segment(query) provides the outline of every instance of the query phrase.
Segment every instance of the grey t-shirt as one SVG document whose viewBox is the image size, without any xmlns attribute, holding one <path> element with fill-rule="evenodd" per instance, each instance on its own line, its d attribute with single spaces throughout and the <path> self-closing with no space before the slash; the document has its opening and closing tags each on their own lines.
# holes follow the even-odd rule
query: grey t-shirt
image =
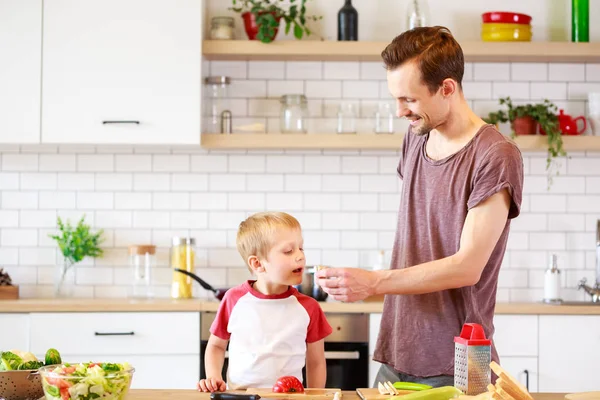
<svg viewBox="0 0 600 400">
<path fill-rule="evenodd" d="M 391 269 L 401 269 L 450 256 L 459 250 L 460 238 L 467 212 L 494 194 L 506 188 L 511 196 L 509 215 L 504 229 L 483 271 L 478 283 L 472 286 L 420 295 L 386 295 L 380 329 L 373 360 L 390 365 L 399 372 L 422 377 L 454 374 L 454 337 L 459 335 L 463 324 L 468 322 L 482 324 L 488 338 L 493 338 L 494 331 L 493 322 L 498 276 L 506 246 L 511 218 L 519 216 L 522 197 L 523 175 L 523 161 L 518 147 L 491 125 L 484 125 L 467 145 L 447 158 L 435 161 L 426 156 L 425 146 L 428 136 L 416 136 L 409 131 L 405 137 L 398 172 L 403 182 L 397 229 L 391 263 Z M 492 348 L 492 359 L 498 360 L 496 349 Z"/>
</svg>

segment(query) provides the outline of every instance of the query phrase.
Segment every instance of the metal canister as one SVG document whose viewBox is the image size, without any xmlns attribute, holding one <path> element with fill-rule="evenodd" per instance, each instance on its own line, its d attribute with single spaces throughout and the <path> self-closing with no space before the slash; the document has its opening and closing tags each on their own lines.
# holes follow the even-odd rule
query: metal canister
<svg viewBox="0 0 600 400">
<path fill-rule="evenodd" d="M 491 341 L 485 337 L 485 333 L 481 325 L 474 323 L 465 323 L 459 336 L 454 338 L 455 346 L 454 377 L 454 386 L 467 395 L 477 395 L 487 391 L 487 387 L 491 382 Z"/>
<path fill-rule="evenodd" d="M 189 272 L 194 273 L 195 258 L 195 238 L 190 238 L 174 237 L 172 240 L 172 246 L 170 250 L 170 263 L 171 268 L 176 268 L 188 271 Z M 191 298 L 193 294 L 193 281 L 191 277 L 177 271 L 172 272 L 171 298 Z"/>
</svg>

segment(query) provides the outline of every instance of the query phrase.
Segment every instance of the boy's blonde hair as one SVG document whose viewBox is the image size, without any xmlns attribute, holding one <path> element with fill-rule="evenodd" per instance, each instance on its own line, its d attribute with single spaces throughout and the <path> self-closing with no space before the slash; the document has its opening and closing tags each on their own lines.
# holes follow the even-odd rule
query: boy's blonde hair
<svg viewBox="0 0 600 400">
<path fill-rule="evenodd" d="M 253 255 L 262 259 L 266 258 L 274 243 L 275 234 L 278 229 L 301 230 L 300 224 L 296 218 L 284 212 L 260 212 L 252 215 L 242 222 L 239 227 L 236 240 L 238 251 L 246 264 L 249 257 Z"/>
</svg>

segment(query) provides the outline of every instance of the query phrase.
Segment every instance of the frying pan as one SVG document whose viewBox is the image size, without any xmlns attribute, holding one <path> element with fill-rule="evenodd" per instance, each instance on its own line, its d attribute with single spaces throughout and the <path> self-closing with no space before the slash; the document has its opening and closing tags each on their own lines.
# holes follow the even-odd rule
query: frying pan
<svg viewBox="0 0 600 400">
<path fill-rule="evenodd" d="M 190 277 L 200 284 L 204 289 L 208 290 L 213 292 L 216 298 L 220 301 L 222 300 L 224 295 L 228 288 L 224 288 L 216 289 L 209 284 L 205 281 L 195 274 L 188 271 L 177 268 L 172 268 L 176 271 L 184 274 Z"/>
</svg>

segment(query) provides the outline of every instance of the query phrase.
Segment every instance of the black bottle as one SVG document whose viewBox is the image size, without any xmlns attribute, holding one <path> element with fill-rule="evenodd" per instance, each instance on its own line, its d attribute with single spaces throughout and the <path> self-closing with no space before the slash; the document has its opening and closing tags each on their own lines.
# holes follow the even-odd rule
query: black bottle
<svg viewBox="0 0 600 400">
<path fill-rule="evenodd" d="M 338 15 L 338 41 L 358 41 L 358 13 L 356 9 L 352 6 L 351 0 L 345 0 L 344 6 L 339 10 Z"/>
</svg>

